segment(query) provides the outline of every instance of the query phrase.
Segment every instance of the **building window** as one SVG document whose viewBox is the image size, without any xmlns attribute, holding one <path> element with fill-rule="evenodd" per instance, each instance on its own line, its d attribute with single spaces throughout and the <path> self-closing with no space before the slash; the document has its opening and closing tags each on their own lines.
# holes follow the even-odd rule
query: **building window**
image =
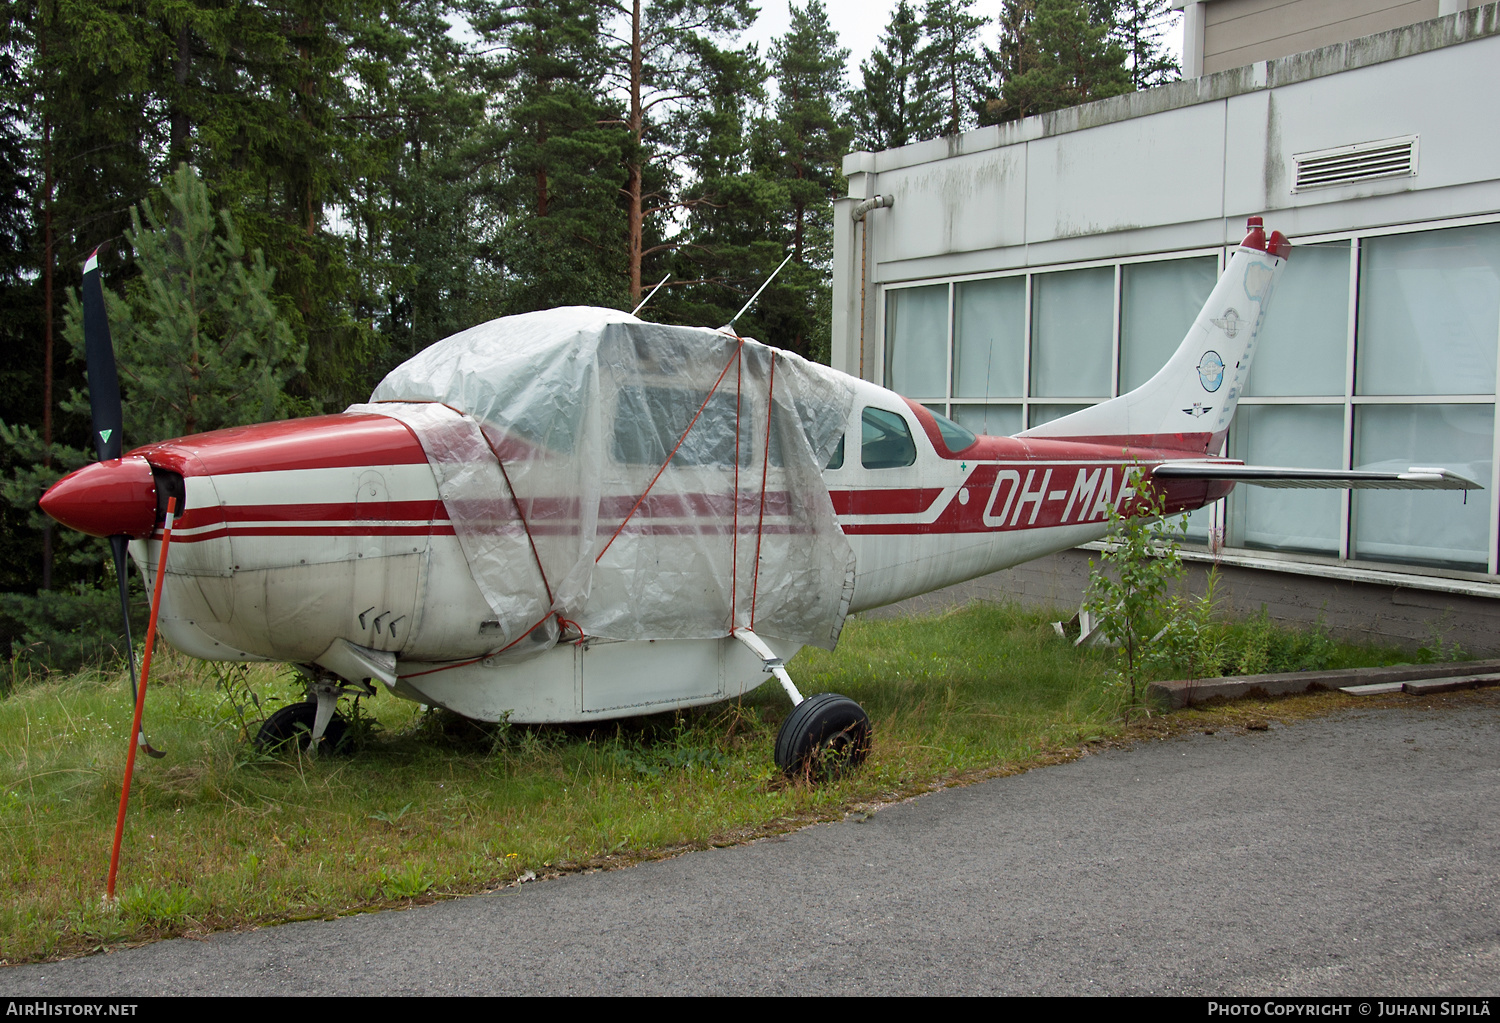
<svg viewBox="0 0 1500 1023">
<path fill-rule="evenodd" d="M 974 399 L 1020 398 L 1025 395 L 1026 309 L 1026 277 L 1014 277 L 962 282 L 955 285 L 955 331 L 953 397 Z"/>
<path fill-rule="evenodd" d="M 1346 392 L 1351 244 L 1346 240 L 1297 247 L 1275 290 L 1260 335 L 1245 394 L 1249 396 L 1328 396 L 1342 400 Z"/>
<path fill-rule="evenodd" d="M 1112 393 L 1112 362 L 1115 272 L 1111 266 L 1040 274 L 1032 276 L 1033 301 L 1032 324 L 1032 392 L 1034 396 L 1102 399 Z"/>
<path fill-rule="evenodd" d="M 1162 368 L 1187 334 L 1217 281 L 1218 259 L 1206 256 L 1192 259 L 1163 260 L 1122 266 L 1120 344 L 1120 392 L 1129 391 L 1143 384 Z"/>
<path fill-rule="evenodd" d="M 886 386 L 905 396 L 930 396 L 946 393 L 945 377 L 948 363 L 948 285 L 936 285 L 887 292 L 886 343 Z"/>
<path fill-rule="evenodd" d="M 1353 541 L 1354 557 L 1482 571 L 1488 566 L 1491 490 L 1469 495 L 1467 502 L 1448 492 L 1357 492 L 1354 501 Z M 1381 468 L 1433 464 L 1448 467 L 1488 485 L 1493 452 L 1494 413 L 1492 404 L 1380 404 L 1359 406 L 1355 411 L 1355 460 L 1360 467 Z"/>
<path fill-rule="evenodd" d="M 1500 226 L 1486 225 L 1368 239 L 1362 246 L 1357 391 L 1361 395 L 1495 394 L 1496 338 L 1500 317 Z"/>
<path fill-rule="evenodd" d="M 1199 255 L 954 281 L 885 288 L 885 385 L 979 433 L 1008 436 L 1118 394 L 1115 351 L 1123 345 L 1126 378 L 1133 379 L 1153 360 L 1161 363 L 1184 336 L 1217 279 L 1219 256 Z M 1163 343 L 1162 330 L 1176 339 Z"/>
<path fill-rule="evenodd" d="M 1330 490 L 1275 489 L 1247 486 L 1234 489 L 1229 502 L 1227 541 L 1231 546 L 1305 552 L 1333 556 L 1340 554 L 1342 491 Z M 1338 469 L 1344 464 L 1344 408 L 1342 404 L 1257 404 L 1241 402 L 1232 425 L 1231 455 L 1249 464 Z"/>
</svg>

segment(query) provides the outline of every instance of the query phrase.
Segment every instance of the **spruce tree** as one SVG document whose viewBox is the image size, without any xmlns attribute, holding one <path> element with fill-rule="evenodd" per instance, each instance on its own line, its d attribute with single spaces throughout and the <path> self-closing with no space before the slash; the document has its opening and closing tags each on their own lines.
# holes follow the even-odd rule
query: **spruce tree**
<svg viewBox="0 0 1500 1023">
<path fill-rule="evenodd" d="M 1177 80 L 1180 76 L 1180 65 L 1165 45 L 1164 38 L 1174 16 L 1169 0 L 1115 0 L 1116 39 L 1125 50 L 1133 89 L 1139 90 Z"/>
<path fill-rule="evenodd" d="M 979 32 L 987 19 L 971 14 L 975 0 L 925 0 L 921 25 L 928 43 L 920 50 L 921 71 L 931 82 L 941 105 L 940 133 L 944 135 L 954 135 L 974 126 L 974 110 L 978 107 L 984 81 L 984 68 L 979 46 Z"/>
<path fill-rule="evenodd" d="M 1030 35 L 1035 48 L 1035 66 L 1003 83 L 1003 96 L 1007 109 L 1017 116 L 1029 116 L 1131 91 L 1131 83 L 1124 48 L 1111 39 L 1110 26 L 1091 21 L 1088 8 L 1079 0 L 1037 0 Z"/>
<path fill-rule="evenodd" d="M 161 209 L 147 200 L 131 211 L 132 227 L 126 233 L 139 274 L 127 282 L 124 299 L 107 290 L 106 302 L 121 379 L 127 443 L 133 445 L 178 435 L 272 418 L 285 410 L 284 384 L 301 366 L 305 353 L 279 315 L 272 294 L 273 274 L 258 251 L 247 254 L 228 213 L 213 216 L 205 186 L 186 164 L 163 187 Z M 24 585 L 0 594 L 0 639 L 8 640 L 16 672 L 30 671 L 32 662 L 63 669 L 113 654 L 122 656 L 113 570 L 102 543 L 65 529 L 57 533 L 58 585 L 31 594 Z M 35 505 L 42 492 L 64 473 L 88 463 L 92 456 L 82 448 L 54 442 L 44 465 L 42 438 L 33 425 L 0 423 L 0 434 L 15 461 L 0 487 L 0 498 L 38 532 L 44 516 Z M 62 332 L 79 364 L 85 359 L 81 306 L 75 293 L 68 294 Z M 80 425 L 76 439 L 87 438 L 88 398 L 76 393 L 63 406 Z M 0 674 L 0 692 L 15 681 Z"/>
<path fill-rule="evenodd" d="M 599 86 L 606 67 L 606 52 L 601 40 L 601 6 L 594 0 L 519 0 L 498 6 L 474 24 L 484 39 L 497 47 L 497 55 L 485 75 L 504 99 L 496 121 L 487 130 L 485 148 L 494 152 L 500 169 L 491 194 L 506 227 L 497 242 L 508 280 L 503 308 L 513 313 L 563 304 L 621 305 L 626 301 L 624 208 L 620 200 L 624 183 L 624 136 L 618 129 L 619 113 L 608 105 Z"/>
<path fill-rule="evenodd" d="M 477 214 L 480 197 L 495 175 L 484 170 L 497 160 L 492 150 L 475 142 L 485 120 L 486 100 L 496 85 L 476 71 L 470 46 L 448 34 L 449 5 L 437 0 L 402 3 L 389 11 L 390 36 L 382 46 L 391 58 L 382 89 L 364 91 L 356 98 L 358 118 L 372 170 L 355 179 L 342 201 L 349 231 L 348 254 L 360 284 L 351 298 L 355 318 L 377 325 L 364 377 L 369 387 L 396 364 L 433 342 L 498 314 L 499 292 L 485 245 L 494 241 Z"/>
<path fill-rule="evenodd" d="M 852 114 L 855 126 L 854 144 L 860 149 L 876 151 L 897 147 L 939 136 L 939 105 L 927 67 L 919 58 L 923 45 L 922 24 L 909 0 L 899 0 L 879 41 L 879 48 L 860 64 L 863 87 L 853 98 Z"/>
<path fill-rule="evenodd" d="M 25 134 L 28 98 L 20 69 L 29 49 L 25 22 L 11 22 L 0 31 L 0 45 L 0 343 L 7 356 L 0 364 L 0 423 L 39 425 L 42 411 L 42 325 L 31 197 L 39 176 Z M 20 589 L 32 583 L 40 564 L 34 536 L 29 534 L 27 510 L 0 505 L 0 591 Z M 0 448 L 0 478 L 25 464 L 8 444 Z M 0 653 L 5 649 L 4 636 L 0 634 Z"/>
</svg>

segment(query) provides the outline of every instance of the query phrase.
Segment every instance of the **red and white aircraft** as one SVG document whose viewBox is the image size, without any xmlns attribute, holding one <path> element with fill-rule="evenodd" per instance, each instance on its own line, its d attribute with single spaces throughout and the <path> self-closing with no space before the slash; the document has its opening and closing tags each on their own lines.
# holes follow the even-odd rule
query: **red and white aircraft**
<svg viewBox="0 0 1500 1023">
<path fill-rule="evenodd" d="M 651 347 L 658 328 L 616 311 L 562 310 L 475 327 L 503 351 L 511 321 L 532 331 L 594 315 L 602 332 L 626 328 L 644 376 L 588 399 L 612 407 L 577 412 L 602 438 L 597 465 L 572 478 L 567 466 L 583 442 L 491 427 L 503 416 L 439 403 L 472 392 L 472 378 L 441 394 L 376 389 L 376 404 L 341 414 L 224 430 L 147 445 L 120 457 L 118 402 L 96 415 L 101 460 L 64 478 L 45 495 L 41 506 L 62 524 L 124 544 L 148 577 L 154 569 L 167 496 L 179 505 L 160 612 L 160 630 L 175 647 L 200 659 L 286 661 L 306 668 L 312 699 L 273 715 L 265 735 L 287 738 L 299 723 L 321 739 L 340 692 L 373 691 L 372 679 L 396 695 L 484 721 L 554 722 L 608 719 L 737 697 L 775 673 L 797 706 L 777 740 L 777 762 L 791 772 L 831 749 L 857 763 L 868 744 L 868 721 L 854 701 L 828 693 L 802 699 L 784 665 L 805 641 L 833 645 L 845 614 L 887 604 L 1104 537 L 1108 506 L 1130 506 L 1132 468 L 1162 492 L 1169 512 L 1194 510 L 1222 497 L 1236 485 L 1480 489 L 1478 484 L 1438 468 L 1376 474 L 1255 467 L 1216 457 L 1248 374 L 1270 292 L 1290 253 L 1289 242 L 1254 219 L 1186 338 L 1162 370 L 1138 390 L 1011 437 L 981 437 L 884 388 L 721 333 L 694 332 L 718 345 L 707 378 L 673 414 L 668 394 L 683 372 Z M 745 426 L 770 405 L 778 374 L 801 385 L 811 482 L 795 475 L 785 433 Z M 810 583 L 797 573 L 823 510 L 836 523 L 832 567 Z M 652 402 L 679 418 L 657 443 L 627 438 L 622 423 Z M 107 406 L 114 356 L 93 355 L 103 328 L 102 299 L 94 298 L 89 380 Z M 401 379 L 461 374 L 476 349 L 460 347 Z M 493 500 L 465 499 L 453 479 L 487 460 Z M 440 454 L 434 436 L 463 427 L 489 454 Z M 770 369 L 770 385 L 745 390 L 748 344 Z M 713 457 L 684 443 L 710 434 L 731 440 Z M 522 590 L 535 596 L 522 610 L 496 611 Z M 772 605 L 800 608 L 780 630 Z M 834 430 L 807 425 L 832 409 Z"/>
</svg>

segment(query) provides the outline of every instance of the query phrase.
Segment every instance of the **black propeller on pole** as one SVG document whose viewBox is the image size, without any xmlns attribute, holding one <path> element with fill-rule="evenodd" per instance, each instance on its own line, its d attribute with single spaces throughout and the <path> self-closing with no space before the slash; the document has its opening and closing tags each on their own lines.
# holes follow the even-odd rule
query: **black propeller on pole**
<svg viewBox="0 0 1500 1023">
<path fill-rule="evenodd" d="M 96 248 L 84 265 L 82 288 L 86 366 L 89 388 L 94 445 L 100 462 L 119 459 L 123 450 L 121 397 L 117 369 L 106 313 Z M 129 615 L 128 565 L 127 550 L 130 537 L 123 535 L 111 535 L 109 539 L 117 577 L 130 674 L 130 687 L 133 703 L 137 699 L 135 662 Z M 166 755 L 149 745 L 143 727 L 137 738 L 139 745 L 148 755 L 159 758 Z"/>
</svg>

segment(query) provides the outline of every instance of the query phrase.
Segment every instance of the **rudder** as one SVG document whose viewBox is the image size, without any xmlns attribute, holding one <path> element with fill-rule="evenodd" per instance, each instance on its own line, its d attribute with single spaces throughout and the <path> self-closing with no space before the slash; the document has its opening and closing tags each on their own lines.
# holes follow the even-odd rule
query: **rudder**
<svg viewBox="0 0 1500 1023">
<path fill-rule="evenodd" d="M 1290 254 L 1290 243 L 1279 231 L 1266 236 L 1261 217 L 1250 217 L 1247 236 L 1234 251 L 1225 270 L 1178 349 L 1159 372 L 1136 390 L 1018 434 L 1027 438 L 1065 438 L 1173 448 L 1203 453 L 1216 450 L 1229 426 L 1249 372 L 1270 296 Z"/>
</svg>

